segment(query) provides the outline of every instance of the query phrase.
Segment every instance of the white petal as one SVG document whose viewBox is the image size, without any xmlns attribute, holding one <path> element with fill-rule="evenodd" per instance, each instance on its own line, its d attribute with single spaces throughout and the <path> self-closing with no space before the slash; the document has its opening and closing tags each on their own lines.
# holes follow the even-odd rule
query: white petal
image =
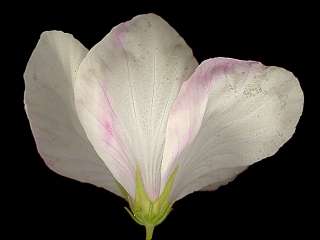
<svg viewBox="0 0 320 240">
<path fill-rule="evenodd" d="M 135 190 L 135 175 L 136 165 L 139 165 L 146 190 L 150 197 L 154 199 L 159 195 L 160 187 L 160 172 L 163 147 L 168 113 L 183 81 L 187 79 L 197 65 L 191 50 L 180 36 L 163 19 L 153 14 L 138 16 L 129 21 L 116 26 L 109 34 L 90 51 L 80 66 L 75 90 L 76 96 L 76 103 L 79 117 L 90 140 L 98 154 L 105 162 L 115 177 L 133 197 Z"/>
<path fill-rule="evenodd" d="M 166 138 L 161 169 L 161 191 L 163 190 L 169 177 L 172 173 L 179 163 L 179 156 L 187 146 L 191 144 L 195 138 L 201 126 L 203 118 L 206 108 L 210 90 L 213 82 L 212 79 L 207 77 L 207 70 L 206 65 L 201 64 L 192 75 L 189 80 L 184 82 L 174 103 L 170 111 L 166 133 Z"/>
<path fill-rule="evenodd" d="M 198 129 L 198 121 L 194 120 L 197 114 L 199 118 L 203 118 L 200 130 L 192 143 L 181 152 L 173 162 L 179 166 L 172 198 L 176 200 L 192 192 L 210 185 L 212 190 L 229 181 L 251 164 L 276 153 L 283 144 L 291 138 L 303 109 L 303 94 L 298 81 L 293 74 L 283 68 L 275 67 L 266 67 L 259 63 L 250 61 L 243 61 L 225 58 L 217 58 L 204 61 L 197 69 L 191 80 L 197 77 L 199 86 L 208 81 L 209 91 L 198 91 L 207 88 L 195 87 L 197 94 L 191 92 L 184 96 L 180 94 L 176 101 L 183 102 L 184 110 L 174 110 L 176 118 L 183 116 L 185 120 L 192 123 L 190 129 Z M 202 116 L 201 103 L 197 110 L 193 105 L 187 104 L 202 94 L 202 102 L 208 101 L 206 109 Z M 182 129 L 180 124 L 172 127 L 176 132 Z M 190 106 L 189 115 L 183 114 L 188 108 L 185 106 Z M 178 144 L 185 141 L 181 138 L 177 138 Z M 183 84 L 192 84 L 190 80 Z"/>
<path fill-rule="evenodd" d="M 116 194 L 120 195 L 121 193 L 114 178 L 103 162 L 96 153 L 87 138 L 81 126 L 75 111 L 73 87 L 76 72 L 80 63 L 88 51 L 81 43 L 74 39 L 72 35 L 57 31 L 43 32 L 41 37 L 29 60 L 24 76 L 25 82 L 25 95 L 24 97 L 25 107 L 38 150 L 48 167 L 61 175 L 102 187 Z"/>
</svg>

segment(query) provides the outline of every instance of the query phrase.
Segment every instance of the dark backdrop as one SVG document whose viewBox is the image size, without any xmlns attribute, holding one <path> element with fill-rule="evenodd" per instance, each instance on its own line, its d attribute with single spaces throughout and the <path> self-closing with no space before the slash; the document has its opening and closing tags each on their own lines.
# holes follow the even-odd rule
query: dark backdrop
<svg viewBox="0 0 320 240">
<path fill-rule="evenodd" d="M 11 45 L 5 45 L 4 51 L 9 50 L 10 54 L 9 60 L 10 78 L 2 81 L 8 81 L 10 85 L 2 92 L 6 98 L 5 107 L 9 106 L 8 113 L 9 127 L 2 130 L 10 132 L 5 150 L 9 150 L 9 157 L 3 157 L 3 161 L 12 163 L 11 168 L 3 168 L 3 175 L 8 174 L 4 185 L 9 188 L 8 222 L 12 228 L 10 235 L 21 234 L 25 237 L 46 239 L 54 235 L 56 239 L 73 238 L 77 235 L 86 236 L 86 239 L 144 239 L 144 229 L 133 222 L 124 210 L 126 202 L 105 190 L 88 184 L 84 184 L 58 175 L 48 169 L 38 154 L 24 110 L 23 101 L 24 84 L 22 76 L 27 62 L 42 32 L 46 30 L 62 30 L 72 34 L 88 48 L 102 39 L 112 27 L 139 14 L 151 12 L 157 13 L 172 25 L 190 46 L 199 62 L 211 57 L 221 56 L 260 61 L 267 65 L 281 66 L 293 72 L 298 78 L 305 95 L 305 108 L 295 133 L 291 140 L 274 156 L 255 164 L 229 184 L 214 192 L 194 193 L 177 202 L 174 206 L 174 210 L 160 227 L 156 228 L 154 239 L 240 239 L 244 238 L 261 239 L 266 236 L 270 239 L 305 236 L 299 239 L 311 239 L 307 236 L 312 228 L 310 220 L 314 210 L 309 208 L 311 201 L 311 194 L 317 189 L 311 189 L 310 160 L 317 158 L 309 153 L 309 140 L 307 119 L 311 118 L 309 103 L 313 101 L 310 96 L 311 82 L 315 80 L 311 72 L 312 57 L 315 53 L 314 45 L 316 34 L 316 16 L 311 7 L 275 4 L 268 2 L 245 6 L 229 2 L 222 6 L 214 1 L 210 4 L 198 1 L 178 4 L 132 3 L 103 1 L 98 4 L 89 2 L 66 6 L 66 3 L 46 2 L 23 6 L 18 4 L 2 11 L 9 13 L 3 22 L 6 26 L 3 37 Z"/>
</svg>

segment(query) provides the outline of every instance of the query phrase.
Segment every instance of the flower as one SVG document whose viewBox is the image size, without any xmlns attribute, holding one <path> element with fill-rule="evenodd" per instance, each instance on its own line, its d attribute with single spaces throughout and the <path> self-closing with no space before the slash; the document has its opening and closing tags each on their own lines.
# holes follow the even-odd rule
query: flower
<svg viewBox="0 0 320 240">
<path fill-rule="evenodd" d="M 291 72 L 279 67 L 267 67 L 258 62 L 219 57 L 205 60 L 199 66 L 187 44 L 168 23 L 154 13 L 138 16 L 113 28 L 110 33 L 89 51 L 71 35 L 57 31 L 43 32 L 25 70 L 25 106 L 38 151 L 50 169 L 65 176 L 102 187 L 126 199 L 130 207 L 129 213 L 136 222 L 146 227 L 147 239 L 151 239 L 154 227 L 162 222 L 170 211 L 173 203 L 186 195 L 198 190 L 213 190 L 227 183 L 251 164 L 274 154 L 293 134 L 303 109 L 303 94 L 298 81 Z"/>
</svg>

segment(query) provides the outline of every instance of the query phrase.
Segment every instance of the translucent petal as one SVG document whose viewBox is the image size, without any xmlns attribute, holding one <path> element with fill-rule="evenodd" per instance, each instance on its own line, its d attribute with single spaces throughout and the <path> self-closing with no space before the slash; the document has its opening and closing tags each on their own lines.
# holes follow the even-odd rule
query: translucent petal
<svg viewBox="0 0 320 240">
<path fill-rule="evenodd" d="M 198 87 L 192 87 L 188 94 L 183 94 L 183 89 L 177 100 L 179 106 L 170 113 L 168 125 L 171 131 L 187 133 L 182 128 L 186 125 L 170 123 L 172 113 L 175 121 L 180 118 L 189 123 L 186 129 L 193 134 L 186 135 L 190 138 L 187 142 L 184 134 L 179 134 L 172 138 L 182 150 L 171 157 L 171 165 L 179 166 L 172 196 L 174 200 L 180 199 L 187 194 L 211 185 L 212 190 L 229 181 L 251 164 L 276 153 L 283 144 L 290 139 L 294 132 L 299 119 L 302 113 L 304 97 L 298 81 L 291 72 L 279 67 L 267 67 L 258 62 L 246 61 L 224 58 L 216 58 L 203 61 L 185 85 L 194 85 L 193 81 L 197 82 Z M 201 104 L 196 108 L 190 103 L 201 100 Z M 198 118 L 203 119 L 200 127 Z M 205 82 L 209 88 L 203 87 Z M 206 103 L 205 111 L 202 109 Z"/>
<path fill-rule="evenodd" d="M 151 199 L 158 197 L 160 190 L 160 171 L 168 113 L 183 81 L 187 79 L 197 66 L 191 50 L 180 36 L 163 19 L 153 14 L 138 16 L 129 21 L 116 26 L 104 39 L 91 49 L 80 66 L 75 88 L 76 100 L 76 105 L 80 120 L 83 125 L 88 137 L 99 155 L 104 161 L 115 177 L 133 198 L 135 191 L 135 180 L 136 166 L 139 166 L 146 191 Z"/>
<path fill-rule="evenodd" d="M 25 107 L 38 150 L 48 167 L 61 175 L 102 187 L 116 194 L 121 195 L 121 193 L 114 178 L 103 162 L 96 153 L 87 138 L 82 128 L 77 116 L 74 105 L 74 97 L 73 86 L 76 72 L 80 63 L 88 51 L 81 43 L 74 39 L 72 35 L 57 31 L 43 32 L 41 37 L 28 62 L 24 76 L 25 82 L 25 95 L 24 97 Z"/>
<path fill-rule="evenodd" d="M 209 95 L 209 90 L 211 89 L 213 81 L 211 77 L 208 77 L 207 65 L 201 64 L 192 75 L 189 80 L 184 82 L 176 99 L 170 111 L 166 133 L 166 138 L 161 171 L 162 175 L 161 188 L 162 190 L 166 184 L 168 177 L 179 164 L 179 156 L 184 150 L 184 148 L 191 144 L 196 136 L 201 126 L 203 118 L 206 108 Z"/>
</svg>

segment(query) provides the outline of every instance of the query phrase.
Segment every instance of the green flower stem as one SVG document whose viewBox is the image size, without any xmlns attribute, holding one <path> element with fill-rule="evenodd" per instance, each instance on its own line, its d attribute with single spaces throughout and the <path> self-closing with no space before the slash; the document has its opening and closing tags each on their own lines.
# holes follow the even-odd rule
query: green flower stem
<svg viewBox="0 0 320 240">
<path fill-rule="evenodd" d="M 153 232 L 154 230 L 154 226 L 152 225 L 147 225 L 145 226 L 146 230 L 146 240 L 152 240 Z"/>
</svg>

